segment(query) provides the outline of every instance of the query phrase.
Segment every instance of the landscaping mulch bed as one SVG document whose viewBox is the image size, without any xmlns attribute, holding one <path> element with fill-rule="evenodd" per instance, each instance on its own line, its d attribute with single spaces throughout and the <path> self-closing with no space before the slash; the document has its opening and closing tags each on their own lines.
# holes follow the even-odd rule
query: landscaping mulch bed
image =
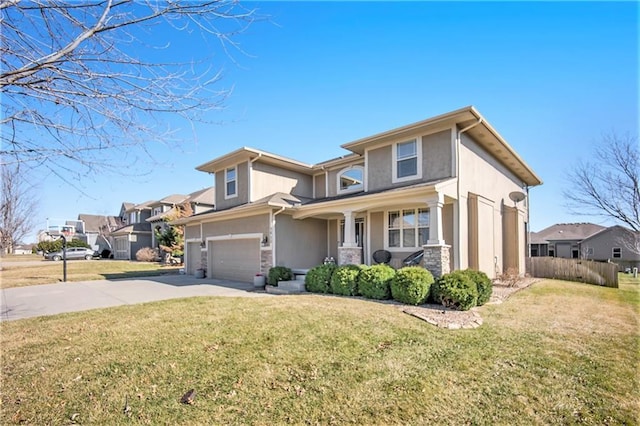
<svg viewBox="0 0 640 426">
<path fill-rule="evenodd" d="M 399 309 L 408 314 L 423 320 L 432 325 L 443 328 L 452 329 L 469 329 L 479 327 L 484 322 L 478 311 L 478 307 L 465 311 L 460 311 L 433 304 L 424 304 L 426 305 L 414 306 L 398 305 Z M 520 280 L 513 286 L 508 286 L 494 281 L 492 295 L 489 304 L 497 304 L 501 303 L 514 293 L 530 286 L 540 279 L 532 278 L 525 278 Z"/>
</svg>

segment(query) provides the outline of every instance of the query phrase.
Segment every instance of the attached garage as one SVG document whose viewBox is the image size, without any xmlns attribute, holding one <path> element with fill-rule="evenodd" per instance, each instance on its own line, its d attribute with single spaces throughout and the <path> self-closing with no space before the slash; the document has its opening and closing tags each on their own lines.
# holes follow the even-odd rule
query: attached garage
<svg viewBox="0 0 640 426">
<path fill-rule="evenodd" d="M 253 282 L 253 278 L 260 270 L 260 251 L 261 241 L 260 237 L 229 236 L 224 239 L 214 239 L 208 241 L 208 274 L 211 278 L 237 281 L 244 282 Z"/>
</svg>

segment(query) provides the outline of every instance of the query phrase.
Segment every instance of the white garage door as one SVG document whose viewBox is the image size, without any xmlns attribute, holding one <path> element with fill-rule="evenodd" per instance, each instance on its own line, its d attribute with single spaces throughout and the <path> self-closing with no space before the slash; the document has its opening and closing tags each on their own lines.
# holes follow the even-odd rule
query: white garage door
<svg viewBox="0 0 640 426">
<path fill-rule="evenodd" d="M 238 239 L 213 241 L 209 242 L 209 269 L 208 274 L 211 278 L 222 279 L 244 282 L 253 282 L 253 278 L 260 269 L 260 239 L 250 238 L 252 239 Z"/>
</svg>

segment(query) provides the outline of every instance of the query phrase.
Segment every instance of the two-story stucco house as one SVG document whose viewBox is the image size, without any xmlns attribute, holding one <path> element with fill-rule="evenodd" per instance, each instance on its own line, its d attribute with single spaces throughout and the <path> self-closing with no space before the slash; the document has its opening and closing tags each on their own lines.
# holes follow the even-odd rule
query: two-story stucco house
<svg viewBox="0 0 640 426">
<path fill-rule="evenodd" d="M 392 254 L 391 264 L 398 266 L 404 257 L 419 250 L 424 250 L 424 266 L 438 276 L 454 269 L 476 268 L 493 277 L 510 267 L 524 272 L 528 211 L 528 189 L 542 181 L 474 107 L 458 110 L 341 145 L 350 152 L 342 157 L 311 165 L 259 150 L 244 147 L 195 168 L 213 175 L 216 189 L 216 210 L 177 220 L 175 224 L 185 225 L 187 273 L 194 273 L 197 268 L 206 267 L 210 277 L 248 281 L 257 273 L 266 273 L 271 266 L 282 265 L 294 268 L 309 268 L 319 264 L 327 257 L 333 257 L 339 264 L 356 263 L 373 264 L 373 252 L 385 250 Z"/>
</svg>

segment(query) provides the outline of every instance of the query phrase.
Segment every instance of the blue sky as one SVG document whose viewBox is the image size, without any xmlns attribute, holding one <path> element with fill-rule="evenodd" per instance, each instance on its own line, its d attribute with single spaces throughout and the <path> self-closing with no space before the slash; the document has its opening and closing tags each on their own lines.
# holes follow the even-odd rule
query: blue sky
<svg viewBox="0 0 640 426">
<path fill-rule="evenodd" d="M 225 68 L 220 88 L 234 88 L 223 112 L 212 112 L 208 119 L 222 124 L 196 124 L 193 131 L 186 128 L 178 133 L 180 144 L 175 149 L 152 145 L 151 152 L 163 164 L 153 174 L 138 178 L 96 173 L 80 184 L 84 194 L 53 178 L 44 179 L 39 187 L 40 206 L 36 226 L 43 229 L 47 219 L 75 219 L 79 213 L 117 214 L 123 200 L 137 203 L 175 193 L 189 193 L 213 184 L 211 176 L 195 170 L 196 166 L 245 145 L 314 164 L 346 153 L 341 144 L 473 104 L 545 182 L 531 191 L 531 229 L 535 232 L 555 223 L 585 221 L 603 223 L 602 219 L 571 215 L 563 205 L 562 191 L 569 186 L 567 171 L 580 159 L 586 160 L 603 132 L 638 134 L 638 3 L 536 2 L 483 3 L 477 2 L 373 2 L 271 2 L 247 4 L 272 19 L 256 23 L 237 38 L 246 54 L 235 53 L 232 60 L 219 51 L 218 43 L 185 33 L 173 38 L 167 56 L 201 57 L 203 49 L 213 53 L 214 66 Z"/>
</svg>

